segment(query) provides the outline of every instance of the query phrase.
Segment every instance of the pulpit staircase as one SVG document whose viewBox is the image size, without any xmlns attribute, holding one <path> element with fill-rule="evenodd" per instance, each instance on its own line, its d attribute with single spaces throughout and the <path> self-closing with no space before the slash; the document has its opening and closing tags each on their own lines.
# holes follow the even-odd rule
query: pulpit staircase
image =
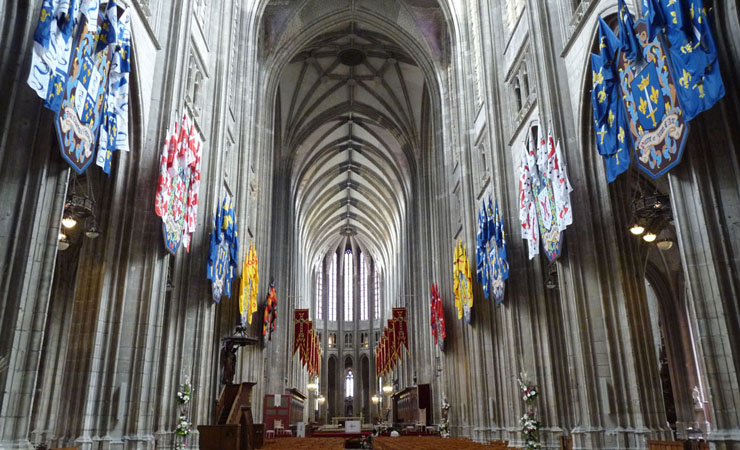
<svg viewBox="0 0 740 450">
<path fill-rule="evenodd" d="M 239 384 L 225 384 L 214 409 L 214 425 L 200 426 L 200 450 L 253 450 L 262 447 L 262 434 L 257 431 L 253 422 L 251 406 L 251 391 L 255 383 L 243 383 Z"/>
</svg>

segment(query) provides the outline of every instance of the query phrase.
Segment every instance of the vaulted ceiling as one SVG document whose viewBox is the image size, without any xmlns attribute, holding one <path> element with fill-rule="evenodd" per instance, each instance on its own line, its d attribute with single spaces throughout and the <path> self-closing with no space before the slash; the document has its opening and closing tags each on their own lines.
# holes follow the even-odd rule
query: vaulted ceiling
<svg viewBox="0 0 740 450">
<path fill-rule="evenodd" d="M 420 148 L 425 106 L 428 100 L 424 75 L 413 59 L 404 50 L 378 31 L 349 22 L 315 38 L 294 57 L 282 72 L 278 92 L 279 125 L 282 147 L 290 152 L 292 191 L 300 239 L 305 255 L 312 258 L 336 247 L 342 240 L 351 238 L 368 250 L 379 263 L 391 260 L 398 251 L 410 199 L 416 153 Z"/>
</svg>

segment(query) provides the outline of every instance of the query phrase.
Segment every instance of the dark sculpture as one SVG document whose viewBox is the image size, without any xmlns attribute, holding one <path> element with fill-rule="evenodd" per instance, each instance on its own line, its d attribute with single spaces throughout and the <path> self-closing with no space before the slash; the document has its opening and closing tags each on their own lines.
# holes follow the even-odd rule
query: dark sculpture
<svg viewBox="0 0 740 450">
<path fill-rule="evenodd" d="M 246 336 L 246 328 L 241 324 L 236 328 L 236 332 L 231 336 L 226 337 L 222 339 L 222 347 L 220 353 L 220 362 L 222 373 L 221 384 L 233 384 L 237 363 L 237 359 L 236 354 L 239 348 L 246 345 L 255 345 L 259 340 Z"/>
</svg>

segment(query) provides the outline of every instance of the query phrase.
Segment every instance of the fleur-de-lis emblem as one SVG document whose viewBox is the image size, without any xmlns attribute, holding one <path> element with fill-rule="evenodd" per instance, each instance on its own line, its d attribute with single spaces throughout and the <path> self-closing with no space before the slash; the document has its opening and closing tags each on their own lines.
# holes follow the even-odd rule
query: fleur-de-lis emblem
<svg viewBox="0 0 740 450">
<path fill-rule="evenodd" d="M 597 95 L 598 101 L 600 104 L 606 101 L 607 96 L 604 89 L 603 89 L 599 91 Z"/>
<path fill-rule="evenodd" d="M 642 114 L 646 114 L 647 107 L 647 103 L 644 98 L 640 98 L 640 103 L 638 108 Z"/>
<path fill-rule="evenodd" d="M 40 20 L 41 22 L 45 22 L 51 15 L 51 14 L 48 10 L 44 9 L 41 10 Z"/>
<path fill-rule="evenodd" d="M 603 69 L 603 68 L 597 72 L 593 71 L 593 83 L 594 85 L 598 85 L 604 82 Z"/>
<path fill-rule="evenodd" d="M 617 136 L 620 143 L 624 143 L 625 135 L 624 127 L 620 126 L 618 136 Z"/>
<path fill-rule="evenodd" d="M 612 127 L 614 123 L 615 119 L 615 116 L 612 110 L 610 109 L 608 113 L 608 117 L 609 127 Z"/>
<path fill-rule="evenodd" d="M 683 69 L 683 75 L 679 80 L 679 84 L 686 89 L 687 89 L 691 86 L 690 85 L 692 78 L 690 73 L 685 69 Z"/>
<path fill-rule="evenodd" d="M 605 135 L 606 135 L 608 131 L 606 130 L 605 126 L 602 125 L 601 130 L 596 133 L 600 136 L 600 145 L 604 145 L 604 143 Z"/>
<path fill-rule="evenodd" d="M 704 98 L 706 94 L 705 94 L 703 86 L 703 83 L 699 82 L 701 83 L 697 83 L 697 85 L 693 88 L 697 89 L 698 88 L 700 94 L 699 96 L 700 98 Z"/>
<path fill-rule="evenodd" d="M 651 87 L 651 92 L 650 99 L 653 103 L 657 104 L 658 102 L 659 91 L 654 87 Z"/>
</svg>

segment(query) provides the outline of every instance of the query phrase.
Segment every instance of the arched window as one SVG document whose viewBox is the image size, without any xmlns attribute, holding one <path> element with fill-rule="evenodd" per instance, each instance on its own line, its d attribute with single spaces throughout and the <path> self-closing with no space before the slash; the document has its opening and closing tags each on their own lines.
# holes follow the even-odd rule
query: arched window
<svg viewBox="0 0 740 450">
<path fill-rule="evenodd" d="M 336 276 L 337 256 L 334 252 L 332 260 L 329 271 L 328 278 L 328 321 L 337 321 L 336 306 Z"/>
<path fill-rule="evenodd" d="M 344 260 L 344 321 L 353 321 L 353 264 L 352 251 L 348 248 L 345 253 Z"/>
<path fill-rule="evenodd" d="M 514 80 L 514 94 L 517 107 L 517 112 L 521 110 L 522 108 L 522 100 L 519 77 Z"/>
<path fill-rule="evenodd" d="M 379 277 L 377 269 L 374 272 L 374 319 L 380 319 L 380 308 L 379 303 L 380 293 L 379 295 L 380 288 L 379 281 Z"/>
<path fill-rule="evenodd" d="M 366 260 L 363 252 L 360 256 L 360 299 L 361 313 L 360 320 L 368 320 L 368 307 L 367 284 L 367 273 Z"/>
<path fill-rule="evenodd" d="M 323 320 L 323 270 L 319 269 L 318 268 L 316 276 L 316 292 L 315 296 L 316 300 L 316 320 Z"/>
<path fill-rule="evenodd" d="M 348 398 L 352 398 L 353 396 L 353 373 L 351 369 L 347 372 L 345 384 L 345 397 Z"/>
</svg>

